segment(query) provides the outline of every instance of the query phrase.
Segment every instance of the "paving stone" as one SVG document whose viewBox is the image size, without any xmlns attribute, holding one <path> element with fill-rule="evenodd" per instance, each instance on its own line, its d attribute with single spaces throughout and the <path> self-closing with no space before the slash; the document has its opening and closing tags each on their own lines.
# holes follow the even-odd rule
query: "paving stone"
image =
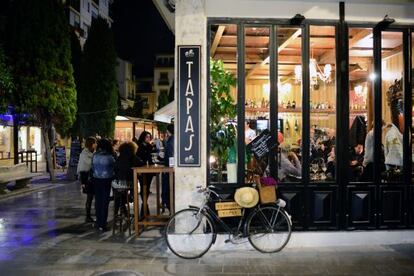
<svg viewBox="0 0 414 276">
<path fill-rule="evenodd" d="M 378 245 L 361 247 L 287 248 L 281 252 L 273 254 L 262 254 L 256 250 L 235 251 L 210 251 L 200 259 L 188 260 L 179 258 L 169 251 L 162 237 L 160 228 L 152 228 L 139 237 L 118 234 L 112 237 L 112 232 L 99 233 L 89 224 L 83 222 L 85 196 L 80 193 L 78 183 L 58 185 L 52 189 L 20 197 L 0 200 L 0 275 L 96 275 L 113 271 L 131 271 L 139 275 L 194 275 L 198 276 L 209 275 L 229 276 L 234 275 L 381 275 L 414 275 L 414 244 L 408 244 L 385 246 Z M 112 218 L 112 201 L 109 212 L 109 218 Z"/>
</svg>

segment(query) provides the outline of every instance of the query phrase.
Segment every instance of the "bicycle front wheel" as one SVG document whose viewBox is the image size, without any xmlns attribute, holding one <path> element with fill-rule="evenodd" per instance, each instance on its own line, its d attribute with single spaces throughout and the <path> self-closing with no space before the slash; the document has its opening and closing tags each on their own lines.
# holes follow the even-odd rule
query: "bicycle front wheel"
<svg viewBox="0 0 414 276">
<path fill-rule="evenodd" d="M 291 226 L 290 221 L 285 212 L 279 208 L 271 205 L 269 206 L 261 206 L 254 211 L 247 220 L 247 226 L 248 240 L 255 249 L 263 253 L 270 253 L 277 252 L 283 249 L 289 241 L 291 234 Z"/>
<path fill-rule="evenodd" d="M 189 259 L 199 258 L 207 252 L 213 243 L 216 234 L 215 234 L 212 222 L 210 218 L 201 212 L 200 213 L 198 208 L 188 208 L 190 209 L 185 209 L 178 212 L 169 220 L 165 230 L 165 239 L 170 250 L 176 255 L 182 258 Z"/>
</svg>

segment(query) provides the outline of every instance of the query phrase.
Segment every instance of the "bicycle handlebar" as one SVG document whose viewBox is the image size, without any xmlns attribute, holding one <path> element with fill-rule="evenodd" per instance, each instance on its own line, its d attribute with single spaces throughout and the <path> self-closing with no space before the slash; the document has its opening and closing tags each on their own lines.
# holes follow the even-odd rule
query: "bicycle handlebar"
<svg viewBox="0 0 414 276">
<path fill-rule="evenodd" d="M 205 187 L 204 187 L 200 185 L 196 187 L 199 193 L 204 193 L 208 195 L 209 197 L 210 193 L 212 193 L 216 196 L 219 197 L 218 193 L 213 190 L 213 189 L 217 188 L 216 187 L 212 185 Z"/>
</svg>

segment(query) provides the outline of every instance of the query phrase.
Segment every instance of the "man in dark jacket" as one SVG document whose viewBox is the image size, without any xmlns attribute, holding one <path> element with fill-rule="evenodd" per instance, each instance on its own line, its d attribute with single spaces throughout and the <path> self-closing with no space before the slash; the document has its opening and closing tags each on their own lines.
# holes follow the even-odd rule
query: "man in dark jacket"
<svg viewBox="0 0 414 276">
<path fill-rule="evenodd" d="M 167 127 L 167 135 L 168 137 L 165 143 L 165 148 L 164 165 L 168 167 L 169 165 L 169 159 L 174 156 L 174 125 L 170 123 Z M 170 199 L 169 192 L 170 194 L 169 183 L 169 174 L 167 173 L 163 173 L 162 178 L 162 196 L 163 212 L 167 207 L 170 211 Z"/>
</svg>

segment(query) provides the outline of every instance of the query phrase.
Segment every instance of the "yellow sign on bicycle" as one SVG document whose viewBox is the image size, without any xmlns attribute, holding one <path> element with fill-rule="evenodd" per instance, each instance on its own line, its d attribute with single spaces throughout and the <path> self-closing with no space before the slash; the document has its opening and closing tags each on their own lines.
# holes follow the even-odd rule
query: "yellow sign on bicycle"
<svg viewBox="0 0 414 276">
<path fill-rule="evenodd" d="M 232 201 L 233 202 L 219 202 L 215 203 L 215 208 L 217 211 L 220 210 L 238 209 L 242 208 L 236 203 L 237 202 Z"/>
<path fill-rule="evenodd" d="M 218 216 L 222 218 L 224 217 L 228 217 L 241 216 L 241 209 L 231 209 L 229 210 L 219 210 L 218 212 Z"/>
</svg>

